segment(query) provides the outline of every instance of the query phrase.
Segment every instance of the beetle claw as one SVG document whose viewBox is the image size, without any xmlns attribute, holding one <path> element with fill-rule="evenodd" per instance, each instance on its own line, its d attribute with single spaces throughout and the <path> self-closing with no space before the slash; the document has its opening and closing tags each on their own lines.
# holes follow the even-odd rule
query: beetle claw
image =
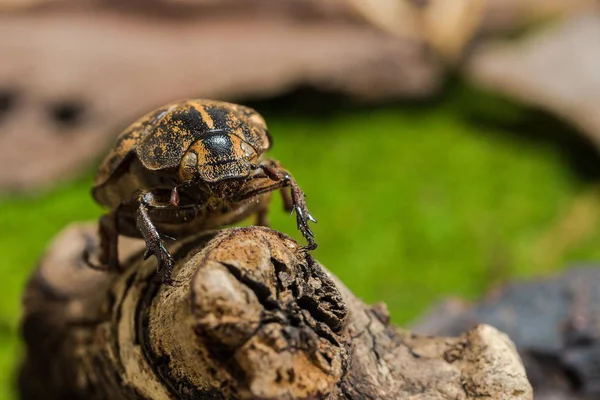
<svg viewBox="0 0 600 400">
<path fill-rule="evenodd" d="M 163 234 L 159 235 L 162 237 L 160 238 L 164 238 L 174 241 L 176 240 L 176 238 Z"/>
<path fill-rule="evenodd" d="M 314 239 L 314 234 L 310 229 L 308 226 L 299 224 L 299 229 L 304 237 L 308 240 L 313 239 Z"/>
<path fill-rule="evenodd" d="M 174 262 L 172 257 L 171 255 L 166 249 L 162 243 L 161 244 L 156 255 L 158 262 L 158 271 L 160 271 L 165 270 L 167 273 L 172 267 Z"/>
<path fill-rule="evenodd" d="M 309 241 L 309 243 L 305 246 L 302 247 L 302 249 L 306 251 L 310 251 L 315 250 L 318 246 L 316 242 L 314 241 Z"/>
<path fill-rule="evenodd" d="M 157 258 L 157 271 L 159 272 L 165 270 L 165 279 L 170 279 L 170 271 L 173 269 L 174 261 L 171 255 L 162 242 L 157 243 L 159 244 L 154 245 L 151 243 L 147 243 L 146 249 L 144 253 L 143 259 L 145 260 L 149 258 L 153 255 Z"/>
<path fill-rule="evenodd" d="M 314 240 L 315 235 L 314 234 L 308 225 L 308 221 L 317 222 L 307 211 L 305 206 L 303 207 L 297 204 L 293 209 L 296 213 L 296 219 L 298 228 L 303 236 L 306 238 L 309 243 L 309 246 L 312 246 L 314 244 Z"/>
</svg>

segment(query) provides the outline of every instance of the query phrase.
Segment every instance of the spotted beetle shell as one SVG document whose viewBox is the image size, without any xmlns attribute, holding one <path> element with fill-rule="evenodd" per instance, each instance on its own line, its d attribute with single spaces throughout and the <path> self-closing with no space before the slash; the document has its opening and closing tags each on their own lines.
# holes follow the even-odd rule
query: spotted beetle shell
<svg viewBox="0 0 600 400">
<path fill-rule="evenodd" d="M 124 161 L 135 154 L 147 170 L 154 171 L 175 168 L 179 165 L 184 154 L 193 143 L 214 132 L 221 132 L 236 136 L 253 147 L 257 154 L 262 154 L 270 148 L 272 142 L 264 120 L 255 110 L 244 106 L 213 100 L 196 99 L 175 102 L 159 108 L 149 113 L 125 129 L 118 137 L 115 146 L 100 166 L 93 187 L 98 187 L 107 183 L 115 172 Z"/>
</svg>

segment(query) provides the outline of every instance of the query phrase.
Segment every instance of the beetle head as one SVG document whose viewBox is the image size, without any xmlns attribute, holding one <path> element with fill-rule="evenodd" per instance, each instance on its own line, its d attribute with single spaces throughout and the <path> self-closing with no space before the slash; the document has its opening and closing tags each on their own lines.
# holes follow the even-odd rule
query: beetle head
<svg viewBox="0 0 600 400">
<path fill-rule="evenodd" d="M 248 143 L 232 133 L 217 131 L 210 134 L 192 144 L 182 158 L 179 168 L 179 176 L 182 181 L 188 183 L 196 181 L 202 181 L 208 183 L 213 183 L 228 179 L 245 178 L 250 174 L 253 165 L 259 157 L 257 151 Z"/>
</svg>

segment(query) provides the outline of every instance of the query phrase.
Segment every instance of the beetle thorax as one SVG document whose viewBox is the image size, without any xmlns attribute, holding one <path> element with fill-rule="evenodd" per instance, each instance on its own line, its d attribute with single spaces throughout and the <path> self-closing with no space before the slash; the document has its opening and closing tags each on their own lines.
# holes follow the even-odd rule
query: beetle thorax
<svg viewBox="0 0 600 400">
<path fill-rule="evenodd" d="M 252 164 L 257 160 L 257 152 L 245 141 L 233 134 L 226 132 L 214 132 L 193 143 L 185 153 L 180 164 L 179 173 L 181 179 L 185 182 L 202 181 L 208 183 L 213 183 L 225 180 L 245 178 L 250 174 Z"/>
</svg>

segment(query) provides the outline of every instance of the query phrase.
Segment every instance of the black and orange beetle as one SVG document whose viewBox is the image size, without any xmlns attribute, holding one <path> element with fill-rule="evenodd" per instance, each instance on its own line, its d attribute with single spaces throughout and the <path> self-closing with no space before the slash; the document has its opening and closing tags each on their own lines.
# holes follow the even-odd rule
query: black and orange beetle
<svg viewBox="0 0 600 400">
<path fill-rule="evenodd" d="M 93 198 L 102 205 L 111 208 L 110 212 L 99 219 L 100 244 L 99 265 L 92 264 L 86 251 L 85 258 L 92 267 L 107 269 L 119 269 L 118 250 L 118 235 L 141 237 L 146 241 L 145 259 L 153 255 L 157 258 L 159 271 L 164 270 L 164 283 L 171 283 L 173 260 L 161 237 L 177 237 L 238 222 L 251 215 L 256 215 L 258 225 L 266 225 L 269 202 L 271 192 L 280 189 L 287 210 L 296 212 L 297 226 L 308 242 L 307 250 L 316 248 L 313 234 L 308 225 L 308 221 L 316 222 L 307 209 L 303 192 L 290 174 L 277 161 L 263 158 L 264 153 L 271 148 L 272 141 L 263 118 L 255 110 L 242 106 L 219 101 L 196 99 L 172 103 L 151 112 L 134 123 L 119 135 L 114 148 L 100 166 L 92 190 Z"/>
</svg>

